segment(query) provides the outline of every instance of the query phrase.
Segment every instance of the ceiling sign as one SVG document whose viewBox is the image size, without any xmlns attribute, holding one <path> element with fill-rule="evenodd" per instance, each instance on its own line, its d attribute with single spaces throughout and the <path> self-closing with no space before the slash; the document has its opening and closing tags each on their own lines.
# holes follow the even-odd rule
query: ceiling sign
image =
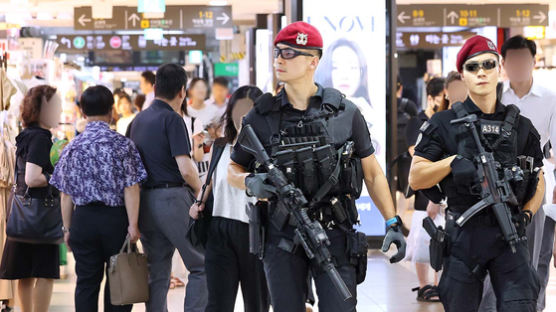
<svg viewBox="0 0 556 312">
<path fill-rule="evenodd" d="M 187 50 L 205 50 L 205 35 L 165 35 L 161 40 L 147 40 L 143 35 L 58 35 L 56 41 L 59 45 L 57 52 L 74 52 L 94 50 Z"/>
<path fill-rule="evenodd" d="M 475 33 L 463 31 L 464 32 L 405 32 L 397 34 L 397 48 L 404 48 L 433 49 L 448 46 L 462 46 L 465 40 L 475 35 Z"/>
<path fill-rule="evenodd" d="M 140 30 L 148 28 L 177 29 L 176 30 L 195 28 L 229 28 L 233 27 L 232 20 L 231 6 L 213 6 L 191 5 L 189 6 L 166 6 L 166 11 L 162 14 L 160 18 L 147 18 L 144 14 L 139 12 L 137 7 L 113 6 L 113 17 L 110 19 L 93 19 L 91 6 L 74 8 L 74 30 Z"/>
<path fill-rule="evenodd" d="M 166 9 L 165 0 L 138 0 L 138 12 L 145 13 L 161 13 L 165 12 Z"/>
<path fill-rule="evenodd" d="M 473 27 L 491 26 L 502 27 L 546 26 L 548 26 L 548 4 L 507 4 L 485 5 L 443 4 L 424 4 L 402 5 L 397 5 L 397 27 L 437 27 L 450 26 Z"/>
</svg>

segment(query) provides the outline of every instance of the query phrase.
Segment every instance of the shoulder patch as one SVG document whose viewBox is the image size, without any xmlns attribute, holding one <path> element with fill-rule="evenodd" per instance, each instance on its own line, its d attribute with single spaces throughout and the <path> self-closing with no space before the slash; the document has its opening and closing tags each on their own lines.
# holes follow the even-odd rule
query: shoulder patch
<svg viewBox="0 0 556 312">
<path fill-rule="evenodd" d="M 419 130 L 420 132 L 424 132 L 425 131 L 430 127 L 430 123 L 427 121 L 425 121 L 421 126 Z"/>
<path fill-rule="evenodd" d="M 422 137 L 422 133 L 419 133 L 419 134 L 416 141 L 415 146 L 419 145 L 420 141 L 421 143 Z"/>
<path fill-rule="evenodd" d="M 425 121 L 421 127 L 420 127 L 419 131 L 422 133 L 429 135 L 437 128 L 437 126 L 432 124 L 428 121 Z"/>
</svg>

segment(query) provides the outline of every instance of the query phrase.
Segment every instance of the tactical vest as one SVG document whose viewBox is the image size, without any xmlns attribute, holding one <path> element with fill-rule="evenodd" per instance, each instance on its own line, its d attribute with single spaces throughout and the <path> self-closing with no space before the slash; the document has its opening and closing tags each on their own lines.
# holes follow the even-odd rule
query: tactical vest
<svg viewBox="0 0 556 312">
<path fill-rule="evenodd" d="M 506 178 L 509 182 L 520 206 L 524 205 L 534 194 L 538 180 L 537 173 L 539 169 L 532 168 L 532 157 L 518 156 L 517 127 L 519 123 L 520 111 L 515 105 L 508 105 L 506 108 L 505 116 L 503 121 L 499 121 L 483 119 L 479 119 L 477 126 L 479 126 L 479 135 L 484 148 L 488 152 L 492 152 L 495 160 L 499 163 L 498 173 L 500 178 Z M 470 159 L 474 159 L 474 156 L 479 152 L 469 131 L 463 123 L 457 129 L 458 154 Z M 458 119 L 469 115 L 462 102 L 457 102 L 452 107 Z M 478 195 L 480 191 L 480 186 L 472 187 L 470 192 L 475 195 Z M 530 166 L 523 160 L 528 157 L 531 161 Z"/>
<path fill-rule="evenodd" d="M 284 173 L 290 182 L 302 190 L 309 202 L 309 210 L 315 218 L 327 223 L 333 220 L 337 223 L 343 223 L 347 221 L 352 224 L 357 222 L 357 211 L 355 207 L 355 199 L 359 197 L 362 189 L 363 174 L 360 159 L 353 155 L 354 143 L 349 141 L 337 147 L 327 130 L 328 120 L 341 112 L 345 109 L 344 96 L 337 90 L 327 87 L 323 92 L 323 102 L 319 113 L 304 117 L 296 124 L 285 128 L 281 125 L 283 113 L 279 110 L 268 109 L 274 105 L 280 105 L 280 97 L 262 96 L 255 106 L 256 111 L 265 117 L 271 133 L 270 145 L 266 146 L 277 165 Z"/>
<path fill-rule="evenodd" d="M 501 167 L 510 168 L 517 164 L 517 126 L 519 122 L 519 109 L 514 105 L 507 105 L 505 116 L 503 121 L 499 121 L 483 119 L 479 119 L 478 124 L 479 128 L 478 130 L 482 143 L 486 150 L 493 153 L 496 160 L 501 163 Z M 457 132 L 458 150 L 458 154 L 471 160 L 478 151 L 473 139 L 465 125 L 460 125 Z M 457 102 L 452 107 L 458 119 L 469 115 L 462 102 Z"/>
</svg>

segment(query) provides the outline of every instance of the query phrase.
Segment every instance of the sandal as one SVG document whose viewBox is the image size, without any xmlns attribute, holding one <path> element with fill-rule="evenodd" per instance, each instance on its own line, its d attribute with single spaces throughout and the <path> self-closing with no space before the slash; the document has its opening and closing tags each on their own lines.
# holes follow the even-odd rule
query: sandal
<svg viewBox="0 0 556 312">
<path fill-rule="evenodd" d="M 438 290 L 437 286 L 427 285 L 421 288 L 417 287 L 412 289 L 412 291 L 417 291 L 418 293 L 417 297 L 417 301 L 424 302 L 440 302 Z"/>
</svg>

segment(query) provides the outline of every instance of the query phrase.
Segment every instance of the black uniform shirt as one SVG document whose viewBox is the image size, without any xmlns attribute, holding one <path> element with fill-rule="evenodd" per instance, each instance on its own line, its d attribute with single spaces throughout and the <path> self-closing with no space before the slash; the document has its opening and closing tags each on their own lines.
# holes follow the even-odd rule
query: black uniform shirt
<svg viewBox="0 0 556 312">
<path fill-rule="evenodd" d="M 360 158 L 364 158 L 373 154 L 374 150 L 369 132 L 364 117 L 356 106 L 351 102 L 344 98 L 345 108 L 336 115 L 329 118 L 327 126 L 328 133 L 337 149 L 348 140 L 354 141 L 354 154 Z M 317 114 L 321 111 L 323 104 L 323 96 L 324 88 L 317 83 L 318 91 L 310 98 L 308 108 L 304 111 L 296 110 L 289 101 L 284 88 L 274 99 L 278 100 L 273 104 L 272 111 L 281 111 L 281 116 L 280 129 L 284 129 L 297 124 L 303 119 Z M 267 116 L 259 114 L 257 109 L 252 109 L 245 117 L 243 121 L 243 125 L 251 124 L 260 141 L 270 153 L 270 139 L 273 135 Z M 254 160 L 253 156 L 245 151 L 236 143 L 231 156 L 232 160 L 245 168 L 249 168 Z M 330 103 L 335 104 L 339 106 L 339 103 Z"/>
<path fill-rule="evenodd" d="M 451 109 L 434 114 L 429 121 L 431 130 L 428 134 L 422 132 L 415 148 L 415 155 L 422 157 L 434 162 L 457 154 L 458 141 L 456 139 L 458 125 L 449 124 L 451 120 L 456 119 L 456 115 L 455 110 Z M 542 167 L 543 154 L 540 148 L 540 136 L 528 118 L 520 115 L 517 127 L 517 154 L 534 157 L 534 167 Z M 480 198 L 469 194 L 459 193 L 454 183 L 452 174 L 450 174 L 440 182 L 441 186 L 448 199 L 448 206 L 454 210 L 460 210 L 468 208 L 477 202 Z M 499 102 L 497 102 L 494 114 L 484 114 L 474 103 L 469 97 L 463 104 L 466 110 L 471 114 L 476 114 L 478 118 L 488 120 L 503 121 L 505 117 L 506 107 Z"/>
<path fill-rule="evenodd" d="M 179 170 L 175 157 L 183 155 L 190 155 L 191 149 L 188 133 L 183 118 L 178 114 L 166 103 L 160 100 L 155 99 L 149 108 L 139 113 L 132 122 L 128 129 L 129 136 L 136 145 L 148 174 L 148 180 L 142 185 L 150 187 L 157 185 L 169 183 L 172 184 L 183 184 L 184 180 Z"/>
<path fill-rule="evenodd" d="M 424 122 L 429 120 L 428 116 L 422 111 L 417 114 L 418 115 L 413 117 L 409 120 L 405 130 L 406 134 L 406 139 L 408 146 L 415 146 L 420 132 L 419 130 Z M 415 210 L 421 211 L 425 211 L 427 207 L 429 201 L 422 191 L 415 191 L 415 201 L 414 206 Z"/>
<path fill-rule="evenodd" d="M 406 127 L 406 138 L 408 146 L 411 146 L 416 145 L 417 139 L 420 132 L 419 130 L 424 122 L 429 120 L 428 116 L 422 111 L 415 116 L 410 119 Z M 400 152 L 402 151 L 397 151 Z"/>
</svg>

